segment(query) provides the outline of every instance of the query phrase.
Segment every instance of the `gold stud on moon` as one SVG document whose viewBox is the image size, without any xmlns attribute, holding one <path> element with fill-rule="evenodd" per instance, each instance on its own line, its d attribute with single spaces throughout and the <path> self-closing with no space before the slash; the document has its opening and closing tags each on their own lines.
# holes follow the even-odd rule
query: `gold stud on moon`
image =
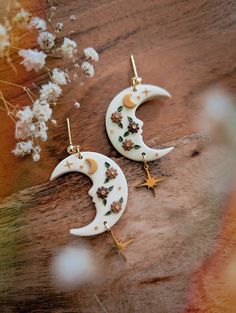
<svg viewBox="0 0 236 313">
<path fill-rule="evenodd" d="M 66 173 L 73 172 L 79 172 L 85 174 L 92 180 L 93 184 L 92 188 L 88 192 L 90 196 L 91 196 L 96 208 L 96 215 L 93 221 L 84 227 L 71 229 L 69 233 L 79 236 L 89 236 L 101 234 L 109 229 L 120 219 L 125 210 L 128 196 L 128 188 L 126 179 L 122 170 L 113 160 L 101 154 L 94 152 L 80 152 L 81 158 L 78 157 L 78 154 L 73 154 L 64 159 L 57 165 L 52 174 L 50 180 L 53 180 Z M 116 169 L 117 175 L 115 178 L 107 179 L 107 173 L 108 167 Z M 116 213 L 111 212 L 112 204 L 120 200 L 120 210 Z M 102 191 L 106 190 L 106 198 L 102 199 L 99 195 L 99 188 L 104 187 Z M 122 189 L 117 188 L 122 185 Z"/>
</svg>

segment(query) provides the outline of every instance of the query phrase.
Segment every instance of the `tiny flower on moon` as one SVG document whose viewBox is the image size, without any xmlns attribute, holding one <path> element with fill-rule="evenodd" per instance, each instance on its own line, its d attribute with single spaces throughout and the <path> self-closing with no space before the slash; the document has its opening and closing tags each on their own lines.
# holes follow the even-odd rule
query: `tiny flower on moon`
<svg viewBox="0 0 236 313">
<path fill-rule="evenodd" d="M 130 122 L 128 126 L 128 128 L 129 132 L 133 133 L 137 133 L 139 129 L 139 125 L 138 124 L 134 122 Z"/>
<path fill-rule="evenodd" d="M 105 175 L 106 173 L 106 176 L 107 178 L 112 179 L 116 178 L 116 177 L 118 174 L 117 170 L 111 167 L 107 169 Z"/>
<path fill-rule="evenodd" d="M 129 150 L 133 149 L 134 145 L 133 141 L 130 139 L 125 139 L 122 144 L 123 149 L 127 151 L 131 151 Z"/>
<path fill-rule="evenodd" d="M 117 112 L 112 113 L 111 118 L 112 122 L 115 123 L 120 123 L 122 119 L 122 117 L 121 113 L 116 111 Z"/>
<path fill-rule="evenodd" d="M 109 192 L 108 188 L 107 188 L 103 186 L 101 187 L 99 187 L 97 191 L 97 194 L 99 198 L 103 199 L 107 198 L 107 197 L 109 193 Z"/>
<path fill-rule="evenodd" d="M 119 213 L 122 208 L 121 205 L 122 204 L 118 201 L 114 201 L 111 205 L 111 211 L 114 213 Z"/>
</svg>

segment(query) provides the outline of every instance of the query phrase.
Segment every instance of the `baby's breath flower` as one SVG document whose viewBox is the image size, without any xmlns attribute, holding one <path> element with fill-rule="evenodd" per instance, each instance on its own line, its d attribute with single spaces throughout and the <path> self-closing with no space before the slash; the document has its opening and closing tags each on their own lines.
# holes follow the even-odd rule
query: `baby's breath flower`
<svg viewBox="0 0 236 313">
<path fill-rule="evenodd" d="M 33 149 L 32 153 L 32 157 L 35 162 L 39 161 L 40 159 L 40 154 L 41 150 L 40 146 L 35 146 Z"/>
<path fill-rule="evenodd" d="M 47 27 L 46 24 L 45 20 L 38 17 L 34 17 L 32 18 L 31 18 L 29 26 L 29 28 L 34 28 L 39 31 L 45 31 Z"/>
<path fill-rule="evenodd" d="M 93 77 L 94 75 L 94 69 L 93 65 L 88 62 L 83 62 L 81 66 L 84 73 L 89 77 Z"/>
<path fill-rule="evenodd" d="M 31 71 L 33 69 L 37 72 L 41 69 L 42 69 L 45 64 L 45 59 L 47 56 L 46 54 L 41 51 L 39 53 L 37 50 L 27 49 L 29 50 L 22 49 L 18 52 L 19 56 L 23 57 L 23 61 L 20 63 L 24 65 L 27 71 Z"/>
<path fill-rule="evenodd" d="M 70 18 L 71 21 L 75 21 L 77 19 L 75 15 L 71 15 Z"/>
<path fill-rule="evenodd" d="M 7 30 L 7 29 L 4 25 L 0 24 L 0 57 L 4 57 L 6 51 L 9 47 L 10 44 L 9 37 Z"/>
<path fill-rule="evenodd" d="M 25 106 L 25 107 L 17 112 L 16 117 L 22 122 L 31 122 L 31 121 L 33 117 L 33 113 L 30 107 L 29 106 Z"/>
<path fill-rule="evenodd" d="M 69 80 L 68 74 L 67 73 L 63 71 L 58 69 L 59 68 L 56 68 L 52 70 L 52 80 L 55 84 L 62 85 L 67 85 L 67 83 Z"/>
<path fill-rule="evenodd" d="M 22 8 L 13 18 L 12 20 L 19 28 L 23 29 L 28 27 L 28 24 L 30 20 L 31 14 L 27 11 Z"/>
<path fill-rule="evenodd" d="M 85 56 L 88 61 L 93 61 L 97 62 L 99 60 L 99 56 L 95 49 L 91 47 L 87 47 L 89 48 L 85 48 L 84 51 Z"/>
<path fill-rule="evenodd" d="M 35 124 L 36 127 L 35 128 L 33 135 L 35 138 L 39 138 L 43 141 L 46 141 L 48 138 L 47 132 L 48 128 L 45 122 L 43 121 L 40 122 Z"/>
<path fill-rule="evenodd" d="M 24 139 L 28 138 L 31 134 L 32 129 L 32 125 L 31 124 L 27 122 L 23 122 L 20 120 L 16 122 L 15 133 L 15 138 L 18 139 Z"/>
<path fill-rule="evenodd" d="M 56 24 L 55 31 L 57 32 L 61 32 L 64 26 L 65 25 L 61 22 L 59 22 Z"/>
<path fill-rule="evenodd" d="M 61 48 L 62 53 L 65 58 L 72 59 L 77 51 L 77 46 L 76 42 L 70 39 L 65 37 L 62 45 Z"/>
<path fill-rule="evenodd" d="M 22 157 L 31 153 L 33 148 L 33 143 L 30 139 L 29 141 L 25 142 L 24 141 L 20 142 L 17 143 L 15 149 L 11 152 L 16 156 L 20 156 Z"/>
<path fill-rule="evenodd" d="M 41 48 L 41 49 L 48 50 L 52 49 L 55 43 L 55 35 L 51 34 L 53 33 L 47 32 L 41 32 L 38 37 L 37 40 L 37 42 Z"/>
<path fill-rule="evenodd" d="M 80 109 L 80 103 L 79 102 L 75 100 L 74 103 L 74 107 L 78 109 L 79 107 Z"/>
<path fill-rule="evenodd" d="M 33 113 L 35 118 L 39 121 L 43 121 L 47 122 L 50 118 L 51 120 L 52 110 L 49 105 L 47 101 L 37 100 L 36 100 L 33 105 Z"/>
<path fill-rule="evenodd" d="M 47 84 L 45 84 L 41 86 L 40 93 L 40 98 L 41 100 L 45 100 L 50 102 L 51 101 L 57 101 L 57 100 L 60 96 L 62 94 L 62 90 L 57 84 L 50 82 Z"/>
</svg>

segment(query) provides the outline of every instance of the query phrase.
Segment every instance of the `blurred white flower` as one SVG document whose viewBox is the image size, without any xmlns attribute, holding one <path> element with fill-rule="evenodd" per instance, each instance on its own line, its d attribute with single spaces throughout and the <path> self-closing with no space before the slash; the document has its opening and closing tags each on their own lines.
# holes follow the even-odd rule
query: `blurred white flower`
<svg viewBox="0 0 236 313">
<path fill-rule="evenodd" d="M 92 256 L 90 251 L 84 247 L 80 248 L 72 247 L 66 247 L 57 254 L 53 261 L 52 266 L 53 281 L 61 288 L 67 290 L 72 290 L 76 288 L 80 285 L 86 283 L 90 281 L 94 278 L 96 274 L 96 270 L 94 262 L 94 258 Z"/>
<path fill-rule="evenodd" d="M 18 27 L 22 29 L 27 28 L 30 21 L 31 14 L 27 11 L 22 8 L 12 19 L 12 20 Z"/>
<path fill-rule="evenodd" d="M 56 25 L 55 30 L 57 32 L 61 32 L 63 30 L 64 24 L 62 22 L 58 22 Z"/>
<path fill-rule="evenodd" d="M 32 151 L 32 157 L 35 162 L 39 161 L 40 159 L 40 154 L 41 150 L 40 146 L 35 146 Z"/>
<path fill-rule="evenodd" d="M 95 49 L 91 47 L 87 47 L 89 48 L 85 48 L 84 51 L 85 56 L 88 61 L 93 61 L 97 62 L 99 60 L 99 56 Z"/>
<path fill-rule="evenodd" d="M 32 18 L 31 18 L 29 26 L 29 28 L 34 28 L 39 31 L 45 31 L 47 29 L 46 22 L 45 20 L 38 17 L 34 17 Z"/>
<path fill-rule="evenodd" d="M 50 102 L 51 101 L 57 101 L 57 100 L 60 96 L 62 94 L 62 90 L 57 84 L 50 82 L 49 83 L 42 85 L 40 89 L 40 98 L 41 100 L 45 100 Z"/>
<path fill-rule="evenodd" d="M 0 24 L 0 57 L 4 57 L 5 55 L 6 50 L 8 49 L 10 44 L 8 32 L 6 27 L 2 24 Z"/>
<path fill-rule="evenodd" d="M 50 118 L 51 120 L 52 110 L 49 105 L 47 101 L 37 100 L 36 100 L 33 105 L 33 113 L 35 118 L 39 121 L 43 121 L 47 122 Z"/>
<path fill-rule="evenodd" d="M 38 37 L 37 40 L 37 42 L 41 48 L 41 49 L 45 50 L 49 50 L 52 49 L 55 44 L 55 35 L 49 32 L 41 32 Z"/>
<path fill-rule="evenodd" d="M 68 74 L 67 73 L 63 71 L 58 69 L 59 68 L 56 68 L 52 70 L 52 79 L 55 84 L 62 85 L 67 85 L 67 83 L 69 80 Z"/>
<path fill-rule="evenodd" d="M 40 51 L 39 53 L 37 50 L 27 49 L 29 50 L 22 49 L 18 52 L 19 56 L 23 57 L 23 61 L 20 63 L 24 65 L 27 71 L 31 71 L 33 69 L 37 72 L 41 69 L 42 69 L 45 64 L 45 60 L 47 56 L 46 54 Z"/>
<path fill-rule="evenodd" d="M 77 51 L 77 45 L 75 41 L 71 40 L 70 39 L 65 37 L 62 45 L 61 48 L 62 53 L 65 58 L 72 59 Z"/>
<path fill-rule="evenodd" d="M 74 107 L 78 109 L 79 107 L 80 109 L 80 103 L 79 102 L 75 100 L 74 103 Z"/>
<path fill-rule="evenodd" d="M 84 73 L 89 77 L 93 77 L 94 75 L 94 69 L 93 65 L 88 62 L 83 62 L 81 66 Z"/>
<path fill-rule="evenodd" d="M 31 153 L 33 148 L 33 142 L 30 140 L 26 142 L 22 141 L 24 142 L 19 142 L 17 143 L 15 149 L 11 152 L 16 156 L 22 156 L 20 157 L 27 155 Z"/>
</svg>

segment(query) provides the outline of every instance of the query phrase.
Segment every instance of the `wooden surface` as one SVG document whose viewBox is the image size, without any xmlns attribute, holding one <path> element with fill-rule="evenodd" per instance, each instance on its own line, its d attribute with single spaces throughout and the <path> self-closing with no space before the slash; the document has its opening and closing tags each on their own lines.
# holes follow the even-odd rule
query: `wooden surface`
<svg viewBox="0 0 236 313">
<path fill-rule="evenodd" d="M 14 145 L 14 125 L 1 113 L 0 134 L 1 138 L 0 189 L 2 200 L 0 214 L 0 264 L 1 268 L 0 299 L 1 312 L 103 312 L 95 296 L 96 294 L 107 311 L 116 313 L 133 312 L 177 313 L 182 312 L 232 312 L 224 308 L 217 311 L 211 300 L 205 307 L 199 305 L 200 300 L 192 304 L 191 295 L 197 293 L 197 286 L 192 286 L 193 276 L 207 257 L 211 256 L 217 243 L 217 236 L 225 213 L 227 194 L 217 183 L 226 163 L 230 164 L 223 148 L 209 146 L 208 139 L 196 134 L 194 123 L 200 108 L 199 96 L 210 84 L 221 83 L 234 91 L 236 86 L 235 73 L 236 5 L 234 1 L 177 1 L 173 0 L 147 1 L 105 1 L 61 1 L 63 7 L 58 7 L 57 20 L 65 22 L 66 28 L 76 31 L 71 37 L 77 40 L 81 50 L 88 46 L 94 46 L 100 54 L 100 61 L 96 68 L 96 78 L 87 82 L 83 90 L 77 83 L 67 87 L 61 102 L 55 109 L 54 115 L 58 122 L 58 127 L 50 129 L 50 138 L 43 146 L 42 160 L 35 164 L 31 159 L 19 160 L 10 155 Z M 80 175 L 68 175 L 50 183 L 48 179 L 55 165 L 66 156 L 67 135 L 64 119 L 69 116 L 71 120 L 73 136 L 83 149 L 100 152 L 113 158 L 124 169 L 129 185 L 129 195 L 128 210 L 114 229 L 121 239 L 134 237 L 135 241 L 126 252 L 128 260 L 127 264 L 113 253 L 112 244 L 107 234 L 92 239 L 74 238 L 68 234 L 70 227 L 86 225 L 94 216 L 94 207 L 87 193 L 90 185 L 88 178 Z M 144 137 L 147 144 L 154 147 L 173 144 L 176 148 L 171 154 L 151 165 L 153 173 L 167 175 L 169 179 L 160 185 L 156 199 L 147 190 L 138 190 L 134 187 L 142 181 L 143 170 L 141 164 L 124 159 L 110 145 L 105 133 L 104 119 L 107 106 L 114 96 L 128 85 L 131 72 L 129 57 L 131 53 L 135 54 L 139 73 L 145 82 L 162 86 L 172 93 L 173 98 L 163 104 L 153 101 L 141 107 L 138 116 L 145 122 Z M 100 278 L 72 293 L 61 292 L 51 283 L 50 266 L 53 255 L 58 248 L 72 243 L 79 244 L 85 242 L 90 246 L 98 260 L 105 268 Z M 46 74 L 37 75 L 27 73 L 18 65 L 19 75 L 14 76 L 5 65 L 1 64 L 0 78 L 28 85 L 35 79 L 38 83 L 48 79 Z M 25 99 L 19 90 L 3 87 L 12 102 L 24 105 Z M 39 3 L 25 2 L 37 14 L 42 14 Z M 70 100 L 75 98 L 79 99 L 82 107 L 78 110 L 74 109 Z M 33 40 L 27 36 L 23 39 L 28 46 L 36 46 Z M 78 20 L 73 24 L 68 20 L 71 14 L 78 15 Z M 57 62 L 52 60 L 49 67 L 54 67 Z M 59 63 L 62 68 L 66 68 L 67 64 Z M 20 61 L 16 54 L 15 60 Z"/>
</svg>

